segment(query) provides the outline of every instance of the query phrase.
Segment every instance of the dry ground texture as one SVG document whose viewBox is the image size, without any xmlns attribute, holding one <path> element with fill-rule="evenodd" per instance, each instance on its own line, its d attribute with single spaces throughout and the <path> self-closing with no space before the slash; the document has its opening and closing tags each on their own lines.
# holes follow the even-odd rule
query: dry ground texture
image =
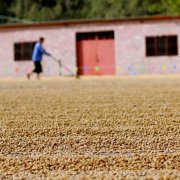
<svg viewBox="0 0 180 180">
<path fill-rule="evenodd" d="M 0 80 L 0 179 L 109 179 L 180 179 L 180 106 L 180 77 L 166 77 L 121 78 L 117 77 L 85 78 L 80 79 L 68 78 L 43 79 L 39 81 L 35 80 L 18 79 L 14 80 Z"/>
</svg>

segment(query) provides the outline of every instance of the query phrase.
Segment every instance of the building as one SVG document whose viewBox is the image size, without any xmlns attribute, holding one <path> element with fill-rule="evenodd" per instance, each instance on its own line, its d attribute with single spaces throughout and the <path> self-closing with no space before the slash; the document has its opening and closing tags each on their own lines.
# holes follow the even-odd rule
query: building
<svg viewBox="0 0 180 180">
<path fill-rule="evenodd" d="M 0 77 L 9 76 L 23 76 L 33 68 L 33 64 L 31 61 L 31 55 L 34 44 L 42 35 L 46 40 L 44 45 L 45 49 L 62 62 L 62 67 L 55 61 L 48 57 L 44 57 L 43 65 L 44 69 L 44 74 L 50 76 L 56 76 L 60 74 L 67 75 L 74 75 L 77 73 L 80 75 L 130 75 L 134 76 L 142 74 L 165 74 L 180 73 L 180 17 L 152 17 L 148 18 L 123 19 L 103 20 L 90 20 L 72 21 L 60 22 L 40 23 L 30 24 L 8 25 L 0 25 Z"/>
</svg>

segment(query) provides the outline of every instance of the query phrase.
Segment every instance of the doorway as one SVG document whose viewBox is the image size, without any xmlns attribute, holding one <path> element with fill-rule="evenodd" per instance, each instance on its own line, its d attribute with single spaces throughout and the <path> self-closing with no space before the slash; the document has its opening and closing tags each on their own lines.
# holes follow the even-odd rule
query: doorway
<svg viewBox="0 0 180 180">
<path fill-rule="evenodd" d="M 114 32 L 112 31 L 106 31 L 104 32 L 98 32 L 78 33 L 76 35 L 76 43 L 77 57 L 78 75 L 111 75 L 115 73 L 115 69 L 114 42 Z"/>
</svg>

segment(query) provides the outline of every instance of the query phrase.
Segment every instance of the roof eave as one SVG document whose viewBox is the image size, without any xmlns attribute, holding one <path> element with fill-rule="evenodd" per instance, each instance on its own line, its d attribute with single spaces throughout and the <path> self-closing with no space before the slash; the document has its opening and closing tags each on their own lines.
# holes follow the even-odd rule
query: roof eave
<svg viewBox="0 0 180 180">
<path fill-rule="evenodd" d="M 83 19 L 79 20 L 63 21 L 56 21 L 46 22 L 36 23 L 18 24 L 6 24 L 0 25 L 0 29 L 6 29 L 23 28 L 30 28 L 28 27 L 35 28 L 43 27 L 60 26 L 69 26 L 74 25 L 91 24 L 98 24 L 115 23 L 132 23 L 137 22 L 144 23 L 142 22 L 160 21 L 178 20 L 180 20 L 180 16 L 153 16 L 149 17 L 141 17 L 131 18 L 113 19 Z"/>
</svg>

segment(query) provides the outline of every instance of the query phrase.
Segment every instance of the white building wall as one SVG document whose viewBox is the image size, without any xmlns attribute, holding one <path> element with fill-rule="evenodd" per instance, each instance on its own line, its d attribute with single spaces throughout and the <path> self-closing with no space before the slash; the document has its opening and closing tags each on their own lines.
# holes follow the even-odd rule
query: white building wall
<svg viewBox="0 0 180 180">
<path fill-rule="evenodd" d="M 180 73 L 180 56 L 168 56 L 150 57 L 146 57 L 145 36 L 178 35 L 178 50 L 180 54 L 180 20 L 166 20 L 168 21 L 156 22 L 127 22 L 111 23 L 107 24 L 103 23 L 95 24 L 84 24 L 64 26 L 51 26 L 43 28 L 41 27 L 13 28 L 5 30 L 0 28 L 0 37 L 1 41 L 0 46 L 0 77 L 9 76 L 15 77 L 18 76 L 25 76 L 25 74 L 33 69 L 33 63 L 30 61 L 14 61 L 14 53 L 13 44 L 17 42 L 22 42 L 37 41 L 41 36 L 45 37 L 44 48 L 55 57 L 62 60 L 62 62 L 67 68 L 63 68 L 62 72 L 64 75 L 68 75 L 72 74 L 66 69 L 68 69 L 75 74 L 76 70 L 76 33 L 79 32 L 106 31 L 113 30 L 115 33 L 115 50 L 116 72 L 117 75 L 127 75 L 150 74 Z M 44 74 L 50 76 L 57 76 L 59 72 L 58 64 L 45 55 L 44 57 L 43 64 L 44 70 Z"/>
</svg>

